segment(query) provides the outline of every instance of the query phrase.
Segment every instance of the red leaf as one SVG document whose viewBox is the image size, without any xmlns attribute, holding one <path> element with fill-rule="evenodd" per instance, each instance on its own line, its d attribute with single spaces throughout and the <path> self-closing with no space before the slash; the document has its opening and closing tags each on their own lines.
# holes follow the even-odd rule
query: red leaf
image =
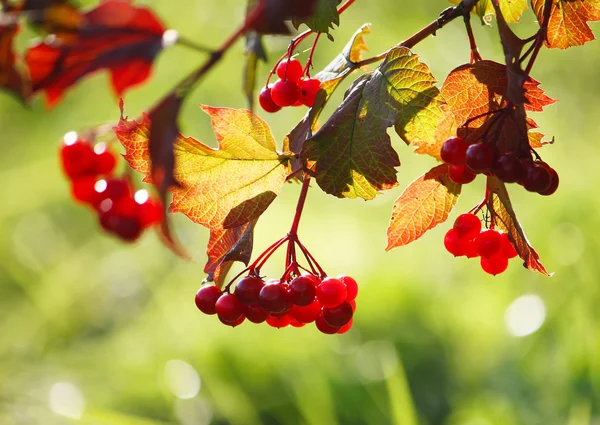
<svg viewBox="0 0 600 425">
<path fill-rule="evenodd" d="M 253 233 L 256 220 L 250 222 L 235 228 L 222 230 L 214 229 L 210 229 L 210 237 L 207 248 L 208 260 L 203 271 L 208 275 L 205 281 L 214 281 L 220 288 L 224 282 L 225 277 L 234 261 L 238 261 L 248 265 L 251 257 L 253 246 Z"/>
<path fill-rule="evenodd" d="M 19 72 L 16 70 L 15 65 L 16 58 L 13 49 L 13 41 L 18 31 L 18 25 L 0 25 L 0 86 L 16 95 L 18 98 L 23 99 L 27 94 L 27 86 Z"/>
<path fill-rule="evenodd" d="M 488 177 L 487 182 L 487 187 L 491 194 L 491 199 L 488 205 L 491 210 L 496 226 L 502 230 L 506 231 L 517 252 L 524 262 L 523 266 L 530 270 L 535 271 L 548 276 L 550 275 L 540 261 L 539 255 L 530 244 L 517 218 L 504 183 L 500 181 L 495 177 Z"/>
<path fill-rule="evenodd" d="M 162 24 L 149 9 L 134 6 L 127 0 L 107 0 L 94 9 L 82 15 L 83 22 L 79 30 L 67 37 L 61 37 L 41 43 L 29 49 L 25 57 L 34 92 L 42 91 L 46 93 L 48 105 L 53 106 L 58 102 L 64 91 L 85 76 L 101 69 L 108 69 L 111 73 L 113 89 L 119 96 L 128 88 L 146 80 L 150 74 L 153 61 L 162 48 L 162 36 L 165 30 Z"/>
</svg>

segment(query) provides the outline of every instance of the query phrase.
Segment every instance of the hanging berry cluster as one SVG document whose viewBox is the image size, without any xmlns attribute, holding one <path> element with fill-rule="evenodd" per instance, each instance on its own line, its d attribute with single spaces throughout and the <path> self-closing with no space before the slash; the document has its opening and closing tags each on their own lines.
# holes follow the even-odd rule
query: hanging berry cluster
<svg viewBox="0 0 600 425">
<path fill-rule="evenodd" d="M 486 142 L 480 141 L 471 144 L 465 139 L 461 137 L 451 137 L 443 143 L 441 150 L 441 159 L 449 165 L 449 177 L 458 184 L 467 184 L 473 181 L 478 173 L 495 176 L 505 183 L 517 183 L 521 185 L 528 191 L 538 193 L 545 196 L 551 195 L 556 192 L 559 184 L 559 177 L 557 172 L 547 164 L 539 159 L 533 160 L 528 149 L 522 155 L 515 152 L 507 152 L 500 154 Z"/>
<path fill-rule="evenodd" d="M 466 213 L 461 215 L 456 219 L 453 227 L 446 234 L 444 240 L 444 245 L 447 251 L 454 255 L 455 257 L 462 256 L 469 258 L 475 258 L 480 257 L 480 263 L 483 270 L 488 273 L 494 275 L 500 274 L 506 270 L 508 266 L 508 260 L 517 256 L 517 252 L 508 237 L 507 233 L 497 231 L 493 229 L 483 229 L 480 220 L 475 214 L 470 213 Z"/>
<path fill-rule="evenodd" d="M 272 113 L 277 112 L 283 107 L 292 106 L 304 106 L 312 107 L 321 84 L 320 80 L 313 78 L 303 78 L 305 71 L 300 61 L 294 58 L 289 58 L 280 62 L 276 68 L 276 73 L 279 78 L 275 83 L 266 85 L 261 91 L 259 95 L 259 102 L 264 111 Z"/>
<path fill-rule="evenodd" d="M 139 238 L 144 230 L 160 223 L 162 218 L 162 208 L 159 201 L 151 198 L 146 190 L 135 191 L 132 181 L 127 177 L 117 177 L 114 172 L 117 164 L 117 159 L 114 153 L 107 149 L 106 143 L 99 143 L 94 145 L 88 140 L 82 139 L 74 132 L 65 134 L 64 141 L 60 148 L 60 156 L 63 170 L 71 182 L 71 191 L 73 199 L 80 203 L 90 206 L 98 215 L 99 222 L 103 229 L 125 241 L 132 242 Z"/>
</svg>

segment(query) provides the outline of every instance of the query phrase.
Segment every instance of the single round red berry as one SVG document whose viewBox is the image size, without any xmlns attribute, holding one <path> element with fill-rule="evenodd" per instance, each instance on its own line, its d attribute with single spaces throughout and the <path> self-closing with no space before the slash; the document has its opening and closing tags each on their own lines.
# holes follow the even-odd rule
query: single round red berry
<svg viewBox="0 0 600 425">
<path fill-rule="evenodd" d="M 315 323 L 317 328 L 321 333 L 328 334 L 336 334 L 340 329 L 340 327 L 334 327 L 327 323 L 322 314 L 321 314 L 316 318 Z"/>
<path fill-rule="evenodd" d="M 91 144 L 81 140 L 76 140 L 74 143 L 62 145 L 60 150 L 61 160 L 64 172 L 69 178 L 74 179 L 88 175 L 95 175 L 95 165 L 96 155 Z"/>
<path fill-rule="evenodd" d="M 475 241 L 477 252 L 481 257 L 490 257 L 497 253 L 500 249 L 502 240 L 500 233 L 496 232 L 496 230 L 488 229 L 481 232 L 475 239 Z"/>
<path fill-rule="evenodd" d="M 244 307 L 234 295 L 228 293 L 224 293 L 217 301 L 215 305 L 216 312 L 220 320 L 229 324 L 236 322 L 244 313 Z"/>
<path fill-rule="evenodd" d="M 264 282 L 259 277 L 255 276 L 245 276 L 238 281 L 235 288 L 234 294 L 242 304 L 249 305 L 258 304 L 259 300 L 259 295 L 261 290 L 264 286 Z"/>
<path fill-rule="evenodd" d="M 495 158 L 493 150 L 486 144 L 482 142 L 478 142 L 468 147 L 466 153 L 466 158 L 465 163 L 468 168 L 474 172 L 481 173 L 491 170 Z"/>
<path fill-rule="evenodd" d="M 221 296 L 222 292 L 217 286 L 213 285 L 205 285 L 200 288 L 196 294 L 195 299 L 195 303 L 198 309 L 202 312 L 208 315 L 212 315 L 216 314 L 216 309 L 215 305 L 217 301 Z"/>
<path fill-rule="evenodd" d="M 266 321 L 271 327 L 278 328 L 282 328 L 287 326 L 290 325 L 291 319 L 290 315 L 288 314 L 287 314 L 280 317 L 271 316 L 266 319 Z"/>
<path fill-rule="evenodd" d="M 455 221 L 453 227 L 456 231 L 457 236 L 466 239 L 472 239 L 480 233 L 481 229 L 481 223 L 478 217 L 474 214 L 469 213 L 465 213 L 460 215 Z"/>
<path fill-rule="evenodd" d="M 265 112 L 274 113 L 279 111 L 282 108 L 273 102 L 272 95 L 272 85 L 267 86 L 269 87 L 264 87 L 261 91 L 259 95 L 259 102 L 261 106 Z"/>
<path fill-rule="evenodd" d="M 466 246 L 467 240 L 459 237 L 455 229 L 451 228 L 446 234 L 444 238 L 444 246 L 448 252 L 456 257 L 465 255 L 466 251 Z"/>
<path fill-rule="evenodd" d="M 300 322 L 305 323 L 310 323 L 314 321 L 321 312 L 322 305 L 317 301 L 315 301 L 309 305 L 305 306 L 300 306 L 294 305 L 289 312 L 291 317 Z"/>
<path fill-rule="evenodd" d="M 554 194 L 556 191 L 559 185 L 559 176 L 555 169 L 550 169 L 551 177 L 551 182 L 549 186 L 546 190 L 538 192 L 540 194 L 544 196 L 548 196 Z"/>
<path fill-rule="evenodd" d="M 281 313 L 290 309 L 292 304 L 289 299 L 288 289 L 287 285 L 280 283 L 270 283 L 272 284 L 267 284 L 260 290 L 258 304 L 266 311 L 272 313 Z"/>
<path fill-rule="evenodd" d="M 347 291 L 347 294 L 346 301 L 354 301 L 358 293 L 358 287 L 357 282 L 351 277 L 342 275 L 337 277 L 345 286 Z"/>
<path fill-rule="evenodd" d="M 302 306 L 306 306 L 312 303 L 316 295 L 316 289 L 318 284 L 320 283 L 318 278 L 311 274 L 306 274 L 294 278 L 289 284 L 289 293 L 290 301 L 295 305 Z"/>
<path fill-rule="evenodd" d="M 261 323 L 265 321 L 270 315 L 270 313 L 264 310 L 258 305 L 251 305 L 246 307 L 246 313 L 245 311 L 246 318 L 250 321 L 254 323 Z"/>
<path fill-rule="evenodd" d="M 304 73 L 302 63 L 298 60 L 294 58 L 289 58 L 288 60 L 284 60 L 281 62 L 279 64 L 276 71 L 278 76 L 281 80 L 286 80 L 290 81 L 295 82 L 299 81 L 302 77 Z"/>
<path fill-rule="evenodd" d="M 541 193 L 549 189 L 552 181 L 552 175 L 547 165 L 541 161 L 533 161 L 527 171 L 527 173 L 523 183 L 524 188 L 528 191 Z"/>
<path fill-rule="evenodd" d="M 500 274 L 506 270 L 508 265 L 508 258 L 504 257 L 501 253 L 497 253 L 497 254 L 490 257 L 481 257 L 480 263 L 482 268 L 486 273 L 494 275 Z"/>
<path fill-rule="evenodd" d="M 502 241 L 501 242 L 501 246 L 500 251 L 501 255 L 509 259 L 514 258 L 518 255 L 517 251 L 513 245 L 510 241 L 507 233 L 502 233 L 501 236 Z"/>
<path fill-rule="evenodd" d="M 321 85 L 321 81 L 315 78 L 308 79 L 304 79 L 300 80 L 298 84 L 300 92 L 299 101 L 306 106 L 311 107 L 314 105 L 314 102 Z"/>
<path fill-rule="evenodd" d="M 453 165 L 450 165 L 449 170 L 449 175 L 450 179 L 456 183 L 461 184 L 467 184 L 472 182 L 475 178 L 476 174 L 470 170 L 464 165 L 457 166 Z"/>
<path fill-rule="evenodd" d="M 95 159 L 95 166 L 94 164 L 95 173 L 99 175 L 108 175 L 112 173 L 116 165 L 116 158 L 114 154 L 107 150 L 105 150 L 100 153 L 97 153 Z"/>
<path fill-rule="evenodd" d="M 271 95 L 273 102 L 277 105 L 281 107 L 291 106 L 299 100 L 300 91 L 296 82 L 281 80 L 277 80 L 273 85 L 271 91 Z"/>
<path fill-rule="evenodd" d="M 440 156 L 442 160 L 448 164 L 457 166 L 464 165 L 466 157 L 466 153 L 468 146 L 466 140 L 460 137 L 451 137 L 444 142 L 441 148 Z"/>
<path fill-rule="evenodd" d="M 305 326 L 306 324 L 307 323 L 300 322 L 292 318 L 290 318 L 290 325 L 293 327 L 300 328 Z"/>
<path fill-rule="evenodd" d="M 348 323 L 341 327 L 336 333 L 339 334 L 343 334 L 349 331 L 351 328 L 353 324 L 353 319 L 351 319 Z"/>
<path fill-rule="evenodd" d="M 121 239 L 128 242 L 133 242 L 139 238 L 143 230 L 142 226 L 137 217 L 133 216 L 121 215 L 115 208 L 111 208 L 106 211 L 101 211 L 99 214 L 100 225 L 108 232 L 117 236 Z"/>
<path fill-rule="evenodd" d="M 220 321 L 224 324 L 228 326 L 234 327 L 234 328 L 244 322 L 245 318 L 246 318 L 244 314 L 242 314 L 237 320 L 233 321 L 229 321 L 225 320 L 220 316 L 218 316 Z"/>
<path fill-rule="evenodd" d="M 342 281 L 336 278 L 330 277 L 325 277 L 317 288 L 317 297 L 320 303 L 325 307 L 335 307 L 341 304 L 347 297 L 347 291 L 346 287 Z"/>
<path fill-rule="evenodd" d="M 494 174 L 501 180 L 506 183 L 514 183 L 523 180 L 526 174 L 526 168 L 521 159 L 514 154 L 509 153 L 501 156 L 495 161 L 493 168 Z"/>
<path fill-rule="evenodd" d="M 341 304 L 333 308 L 323 307 L 323 316 L 326 322 L 330 325 L 334 327 L 340 327 L 348 323 L 352 318 L 353 314 L 353 310 L 351 304 L 346 301 Z"/>
</svg>

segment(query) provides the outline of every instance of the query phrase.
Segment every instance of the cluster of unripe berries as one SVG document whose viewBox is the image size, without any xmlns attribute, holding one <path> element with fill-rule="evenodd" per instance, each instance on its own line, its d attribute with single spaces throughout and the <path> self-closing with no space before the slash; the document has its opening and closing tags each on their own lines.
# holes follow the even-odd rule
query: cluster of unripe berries
<svg viewBox="0 0 600 425">
<path fill-rule="evenodd" d="M 294 58 L 290 58 L 281 62 L 277 67 L 276 72 L 279 78 L 276 82 L 265 87 L 261 91 L 259 95 L 259 102 L 262 108 L 267 112 L 273 113 L 279 111 L 282 107 L 293 106 L 304 106 L 312 107 L 321 84 L 320 80 L 313 78 L 303 78 L 304 72 L 301 62 Z"/>
<path fill-rule="evenodd" d="M 223 292 L 215 285 L 206 285 L 200 288 L 195 297 L 195 303 L 199 310 L 208 315 L 217 314 L 220 321 L 226 325 L 234 327 L 240 324 L 246 319 L 254 323 L 266 323 L 272 327 L 279 328 L 288 326 L 301 327 L 308 323 L 314 322 L 318 330 L 326 334 L 341 334 L 346 332 L 352 327 L 352 319 L 356 306 L 355 300 L 359 288 L 353 278 L 346 276 L 320 278 L 312 274 L 303 274 L 286 283 L 275 279 L 265 281 L 256 275 L 249 275 L 242 278 L 237 282 L 233 293 Z"/>
<path fill-rule="evenodd" d="M 495 151 L 486 143 L 481 141 L 471 144 L 461 137 L 451 137 L 443 143 L 441 150 L 441 159 L 449 165 L 449 176 L 455 183 L 464 184 L 472 182 L 479 173 L 494 175 L 506 183 L 517 183 L 523 186 L 526 190 L 544 195 L 551 195 L 557 190 L 559 183 L 559 177 L 556 171 L 547 164 L 540 160 L 534 161 L 529 157 L 520 157 L 512 152 L 496 155 Z"/>
<path fill-rule="evenodd" d="M 444 240 L 444 245 L 447 251 L 456 256 L 465 256 L 468 258 L 475 258 L 480 257 L 480 263 L 483 270 L 489 274 L 496 275 L 505 271 L 508 265 L 508 260 L 517 256 L 517 252 L 508 237 L 508 233 L 500 233 L 493 229 L 487 229 L 483 230 L 479 219 L 475 214 L 467 213 L 459 216 L 456 220 L 453 227 L 446 234 Z"/>
<path fill-rule="evenodd" d="M 162 208 L 159 201 L 150 198 L 146 190 L 135 191 L 131 181 L 127 178 L 115 177 L 114 172 L 117 163 L 115 154 L 108 150 L 104 143 L 99 143 L 93 146 L 89 141 L 80 139 L 73 131 L 64 136 L 64 142 L 60 148 L 60 156 L 63 170 L 71 182 L 71 192 L 74 199 L 83 204 L 91 206 L 98 215 L 100 225 L 108 232 L 126 241 L 134 241 L 141 235 L 144 230 L 161 222 L 162 216 Z"/>
</svg>

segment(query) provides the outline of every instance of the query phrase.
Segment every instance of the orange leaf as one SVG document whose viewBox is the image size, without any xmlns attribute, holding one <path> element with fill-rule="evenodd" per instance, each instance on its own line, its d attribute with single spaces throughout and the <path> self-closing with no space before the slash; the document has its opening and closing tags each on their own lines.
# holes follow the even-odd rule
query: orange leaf
<svg viewBox="0 0 600 425">
<path fill-rule="evenodd" d="M 595 39 L 594 34 L 587 22 L 600 20 L 600 0 L 554 0 L 547 31 L 546 44 L 549 48 L 556 48 L 565 49 L 569 47 L 582 45 Z M 540 24 L 543 20 L 544 0 L 532 0 L 532 6 Z"/>
<path fill-rule="evenodd" d="M 461 185 L 455 183 L 447 177 L 448 167 L 445 163 L 434 168 L 411 183 L 394 203 L 390 223 L 387 231 L 388 243 L 386 250 L 390 250 L 396 247 L 406 245 L 418 239 L 431 229 L 444 222 L 448 217 L 455 205 L 461 192 Z"/>
<path fill-rule="evenodd" d="M 540 261 L 539 255 L 529 243 L 513 209 L 505 184 L 495 177 L 488 177 L 487 182 L 487 186 L 491 194 L 491 200 L 490 205 L 493 210 L 493 217 L 495 220 L 496 226 L 507 233 L 517 252 L 524 262 L 523 266 L 530 270 L 535 271 L 548 276 L 550 275 Z"/>
</svg>

